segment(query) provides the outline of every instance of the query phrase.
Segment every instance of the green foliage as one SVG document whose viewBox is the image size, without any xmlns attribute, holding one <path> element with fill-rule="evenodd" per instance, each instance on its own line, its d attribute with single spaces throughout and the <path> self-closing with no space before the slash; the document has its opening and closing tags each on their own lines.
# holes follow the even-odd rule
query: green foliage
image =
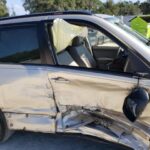
<svg viewBox="0 0 150 150">
<path fill-rule="evenodd" d="M 107 1 L 104 5 L 106 9 L 104 13 L 112 15 L 135 15 L 141 13 L 141 11 L 139 7 L 139 3 L 132 3 L 130 0 L 129 2 L 125 1 L 119 2 L 116 4 L 112 1 L 114 0 L 107 0 Z"/>
<path fill-rule="evenodd" d="M 119 9 L 117 5 L 115 4 L 114 4 L 113 0 L 107 0 L 105 4 L 104 2 L 104 5 L 105 9 L 103 13 L 109 14 L 112 15 L 117 15 L 119 11 Z"/>
<path fill-rule="evenodd" d="M 120 9 L 119 10 L 118 15 L 134 15 L 142 13 L 141 12 L 140 8 L 139 7 L 138 3 L 132 3 L 130 0 L 129 2 L 125 2 L 119 3 L 117 4 Z"/>
<path fill-rule="evenodd" d="M 134 3 L 131 1 L 121 1 L 115 4 L 113 0 L 108 0 L 104 3 L 103 3 L 99 0 L 24 0 L 24 8 L 31 13 L 42 12 L 56 11 L 67 10 L 89 10 L 93 11 L 97 13 L 103 13 L 113 15 L 135 15 L 144 13 L 145 14 L 150 13 L 150 4 L 146 3 L 147 2 L 140 3 L 140 1 L 138 1 L 135 3 Z"/>
<path fill-rule="evenodd" d="M 62 10 L 80 10 L 78 9 L 91 10 L 97 12 L 98 12 L 100 8 L 103 4 L 98 0 L 24 0 L 24 6 L 25 10 L 29 11 L 30 13 L 43 12 Z"/>
<path fill-rule="evenodd" d="M 8 10 L 6 6 L 6 0 L 0 0 L 0 17 L 6 16 L 10 15 L 8 13 Z"/>
<path fill-rule="evenodd" d="M 143 14 L 150 14 L 150 3 L 144 2 L 140 4 L 141 12 L 142 10 Z"/>
</svg>

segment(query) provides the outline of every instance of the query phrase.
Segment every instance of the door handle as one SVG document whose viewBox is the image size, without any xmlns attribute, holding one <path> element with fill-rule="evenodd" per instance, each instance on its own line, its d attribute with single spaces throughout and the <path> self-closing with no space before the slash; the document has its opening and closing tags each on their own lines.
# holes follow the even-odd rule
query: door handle
<svg viewBox="0 0 150 150">
<path fill-rule="evenodd" d="M 70 81 L 69 80 L 62 77 L 57 77 L 55 78 L 51 78 L 51 80 L 55 81 L 57 83 L 70 83 Z"/>
</svg>

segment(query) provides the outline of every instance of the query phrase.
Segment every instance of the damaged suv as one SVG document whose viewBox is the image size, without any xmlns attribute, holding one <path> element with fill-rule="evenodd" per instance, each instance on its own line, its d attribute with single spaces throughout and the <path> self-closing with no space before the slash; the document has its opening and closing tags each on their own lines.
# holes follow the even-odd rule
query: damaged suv
<svg viewBox="0 0 150 150">
<path fill-rule="evenodd" d="M 124 29 L 119 23 L 112 23 L 96 15 L 89 12 L 75 11 L 67 12 L 55 12 L 7 18 L 0 19 L 0 141 L 3 142 L 10 136 L 11 131 L 20 130 L 48 133 L 72 133 L 88 135 L 127 146 L 134 149 L 148 149 L 150 144 L 150 106 L 149 102 L 150 86 L 150 50 L 149 41 L 133 34 Z"/>
</svg>

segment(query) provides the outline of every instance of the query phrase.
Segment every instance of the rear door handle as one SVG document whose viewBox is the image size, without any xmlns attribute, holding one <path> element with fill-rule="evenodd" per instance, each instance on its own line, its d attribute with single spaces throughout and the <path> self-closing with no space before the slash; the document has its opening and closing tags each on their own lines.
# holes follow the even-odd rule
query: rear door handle
<svg viewBox="0 0 150 150">
<path fill-rule="evenodd" d="M 50 79 L 58 83 L 70 83 L 70 81 L 69 80 L 62 77 L 55 77 L 57 78 L 52 78 Z"/>
</svg>

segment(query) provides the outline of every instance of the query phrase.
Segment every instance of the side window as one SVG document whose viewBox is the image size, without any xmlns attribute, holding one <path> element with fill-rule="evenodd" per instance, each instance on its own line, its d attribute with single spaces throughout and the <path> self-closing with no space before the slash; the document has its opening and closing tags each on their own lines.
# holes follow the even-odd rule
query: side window
<svg viewBox="0 0 150 150">
<path fill-rule="evenodd" d="M 119 71 L 125 71 L 125 69 L 127 61 L 127 55 L 126 50 L 125 50 L 122 48 L 115 42 L 108 37 L 108 36 L 97 30 L 96 29 L 88 28 L 88 39 L 92 49 L 93 55 L 97 63 L 98 67 L 99 68 L 104 70 Z"/>
<path fill-rule="evenodd" d="M 35 26 L 28 26 L 26 27 L 18 27 L 6 28 L 0 29 L 0 63 L 21 63 L 30 64 L 28 63 L 35 64 L 39 64 L 41 63 L 39 45 L 37 33 L 37 30 Z"/>
<path fill-rule="evenodd" d="M 110 45 L 110 46 L 113 45 L 117 47 L 118 45 L 114 42 L 107 36 L 101 32 L 97 30 L 90 28 L 88 28 L 88 39 L 90 43 L 91 46 L 97 46 Z"/>
<path fill-rule="evenodd" d="M 85 25 L 86 26 L 75 25 L 60 19 L 56 19 L 53 23 L 53 27 L 52 25 L 51 30 L 53 36 L 54 50 L 55 48 L 56 57 L 59 65 L 72 66 L 76 67 L 89 68 L 93 68 L 101 70 L 118 71 L 125 72 L 128 61 L 128 53 L 126 52 L 126 48 L 123 48 L 114 41 L 108 36 L 99 30 L 97 30 L 94 28 L 90 28 Z"/>
</svg>

